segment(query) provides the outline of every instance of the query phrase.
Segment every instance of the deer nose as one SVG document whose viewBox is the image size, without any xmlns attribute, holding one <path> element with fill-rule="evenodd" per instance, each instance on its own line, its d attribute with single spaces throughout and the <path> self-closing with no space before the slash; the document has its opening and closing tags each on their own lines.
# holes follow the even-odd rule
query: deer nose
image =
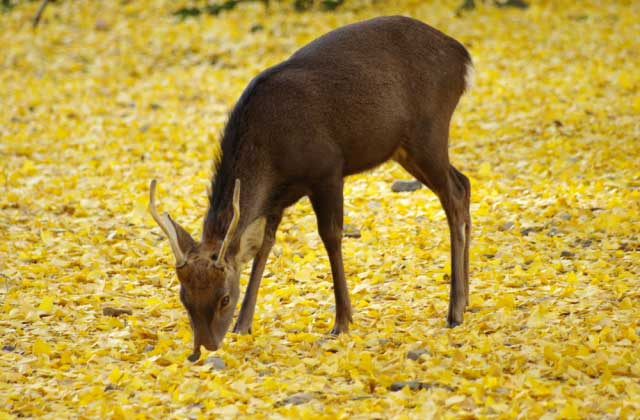
<svg viewBox="0 0 640 420">
<path fill-rule="evenodd" d="M 196 335 L 195 340 L 199 347 L 200 345 L 204 346 L 207 350 L 212 351 L 216 351 L 219 347 L 219 343 L 215 339 L 215 338 L 207 328 L 203 331 L 198 331 L 194 334 Z"/>
</svg>

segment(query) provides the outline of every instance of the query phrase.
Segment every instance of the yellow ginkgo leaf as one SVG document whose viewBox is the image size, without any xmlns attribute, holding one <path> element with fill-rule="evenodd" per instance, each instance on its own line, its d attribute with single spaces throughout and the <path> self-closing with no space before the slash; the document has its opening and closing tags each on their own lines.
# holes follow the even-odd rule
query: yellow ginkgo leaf
<svg viewBox="0 0 640 420">
<path fill-rule="evenodd" d="M 42 355 L 49 355 L 51 354 L 53 350 L 51 346 L 48 343 L 41 339 L 38 339 L 33 343 L 32 348 L 32 353 L 37 356 Z"/>
</svg>

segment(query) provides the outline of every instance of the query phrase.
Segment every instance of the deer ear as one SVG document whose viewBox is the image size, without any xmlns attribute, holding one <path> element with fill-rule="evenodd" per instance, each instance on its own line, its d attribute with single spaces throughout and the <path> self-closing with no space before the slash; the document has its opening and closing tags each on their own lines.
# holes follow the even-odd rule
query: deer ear
<svg viewBox="0 0 640 420">
<path fill-rule="evenodd" d="M 169 219 L 173 225 L 175 229 L 178 242 L 180 248 L 184 255 L 189 250 L 193 248 L 197 245 L 196 241 L 192 238 L 190 234 L 175 221 L 168 215 L 167 215 Z"/>
<path fill-rule="evenodd" d="M 243 264 L 253 258 L 262 245 L 265 230 L 266 218 L 261 217 L 248 226 L 242 234 L 240 241 L 238 252 L 236 255 L 236 263 L 239 265 Z"/>
</svg>

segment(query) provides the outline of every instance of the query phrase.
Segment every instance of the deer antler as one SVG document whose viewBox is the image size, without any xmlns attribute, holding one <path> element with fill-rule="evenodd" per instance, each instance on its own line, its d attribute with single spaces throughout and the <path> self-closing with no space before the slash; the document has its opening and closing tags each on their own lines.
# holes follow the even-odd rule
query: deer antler
<svg viewBox="0 0 640 420">
<path fill-rule="evenodd" d="M 177 233 L 169 215 L 165 212 L 160 215 L 158 214 L 155 203 L 155 191 L 157 182 L 154 178 L 150 184 L 150 190 L 149 211 L 156 222 L 168 237 L 170 245 L 176 259 L 176 267 L 179 268 L 186 264 L 186 258 L 179 245 Z"/>
<path fill-rule="evenodd" d="M 223 266 L 224 257 L 229 246 L 232 238 L 236 230 L 239 221 L 240 215 L 239 201 L 240 195 L 240 180 L 236 178 L 233 197 L 233 203 L 232 201 L 234 212 L 233 217 L 226 234 L 220 249 L 216 263 L 217 266 Z"/>
</svg>

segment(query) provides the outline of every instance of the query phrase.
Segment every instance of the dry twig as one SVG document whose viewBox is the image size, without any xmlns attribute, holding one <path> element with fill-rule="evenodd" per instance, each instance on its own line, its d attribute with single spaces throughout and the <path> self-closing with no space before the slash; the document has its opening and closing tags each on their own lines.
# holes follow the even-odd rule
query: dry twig
<svg viewBox="0 0 640 420">
<path fill-rule="evenodd" d="M 33 19 L 33 28 L 36 28 L 39 23 L 40 20 L 44 11 L 44 10 L 49 2 L 49 0 L 42 0 L 42 1 Z"/>
</svg>

